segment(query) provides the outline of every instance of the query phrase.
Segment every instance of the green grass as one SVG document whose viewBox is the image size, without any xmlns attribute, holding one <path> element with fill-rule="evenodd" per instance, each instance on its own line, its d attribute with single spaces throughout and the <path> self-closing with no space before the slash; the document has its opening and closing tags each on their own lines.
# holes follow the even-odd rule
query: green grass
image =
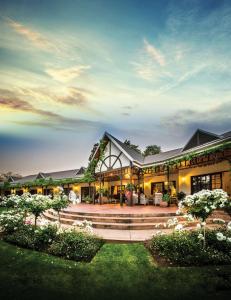
<svg viewBox="0 0 231 300">
<path fill-rule="evenodd" d="M 220 299 L 228 299 L 231 294 L 231 267 L 180 268 L 163 268 L 157 267 L 147 249 L 141 244 L 105 244 L 97 254 L 91 263 L 79 263 L 65 260 L 42 253 L 19 248 L 1 241 L 0 242 L 0 299 L 65 299 L 120 299 L 198 299 L 212 299 L 216 297 Z"/>
</svg>

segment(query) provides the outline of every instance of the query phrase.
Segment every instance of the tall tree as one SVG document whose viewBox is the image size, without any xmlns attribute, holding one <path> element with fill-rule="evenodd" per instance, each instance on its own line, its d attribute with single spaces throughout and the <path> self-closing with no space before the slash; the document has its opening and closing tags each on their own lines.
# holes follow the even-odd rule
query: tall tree
<svg viewBox="0 0 231 300">
<path fill-rule="evenodd" d="M 158 154 L 161 152 L 161 147 L 157 145 L 148 145 L 150 146 L 146 146 L 146 148 L 143 153 L 144 157 L 145 156 L 151 155 Z"/>
<path fill-rule="evenodd" d="M 140 150 L 138 145 L 136 145 L 132 144 L 130 140 L 126 139 L 124 142 L 124 144 L 125 144 L 130 148 L 140 153 L 141 153 L 141 150 Z"/>
<path fill-rule="evenodd" d="M 89 157 L 89 160 L 90 162 L 95 152 L 99 145 L 99 143 L 95 143 L 92 149 Z"/>
</svg>

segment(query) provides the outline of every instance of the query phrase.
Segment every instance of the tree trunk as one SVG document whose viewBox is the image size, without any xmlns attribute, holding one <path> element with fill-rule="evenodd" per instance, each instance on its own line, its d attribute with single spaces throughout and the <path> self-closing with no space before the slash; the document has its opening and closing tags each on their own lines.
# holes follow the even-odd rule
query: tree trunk
<svg viewBox="0 0 231 300">
<path fill-rule="evenodd" d="M 59 228 L 61 227 L 60 213 L 58 210 L 58 216 Z"/>
</svg>

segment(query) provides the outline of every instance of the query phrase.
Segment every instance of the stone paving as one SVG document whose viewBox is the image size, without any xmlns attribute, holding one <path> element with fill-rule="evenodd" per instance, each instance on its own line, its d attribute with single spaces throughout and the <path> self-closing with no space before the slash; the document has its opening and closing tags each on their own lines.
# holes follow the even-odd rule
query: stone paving
<svg viewBox="0 0 231 300">
<path fill-rule="evenodd" d="M 166 213 L 175 213 L 177 209 L 177 207 L 176 206 L 172 207 L 163 207 L 151 205 L 142 205 L 128 206 L 124 204 L 122 207 L 118 204 L 101 204 L 103 205 L 97 204 L 89 204 L 82 203 L 74 205 L 72 204 L 69 205 L 67 210 L 69 211 L 87 213 L 95 213 L 100 212 L 98 213 L 117 214 L 139 214 Z"/>
</svg>

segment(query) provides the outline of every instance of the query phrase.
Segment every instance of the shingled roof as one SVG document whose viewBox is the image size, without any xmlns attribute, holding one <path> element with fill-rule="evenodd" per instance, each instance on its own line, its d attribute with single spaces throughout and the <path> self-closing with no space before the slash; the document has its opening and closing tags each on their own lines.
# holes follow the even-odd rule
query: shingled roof
<svg viewBox="0 0 231 300">
<path fill-rule="evenodd" d="M 25 176 L 19 179 L 14 181 L 14 183 L 23 183 L 21 184 L 31 181 L 33 181 L 40 178 L 48 179 L 50 178 L 54 180 L 67 179 L 75 178 L 79 178 L 83 177 L 84 172 L 85 168 L 83 167 L 79 168 L 81 169 L 66 170 L 62 171 L 50 172 L 43 173 L 45 172 L 40 172 L 37 174 L 36 174 Z"/>
</svg>

